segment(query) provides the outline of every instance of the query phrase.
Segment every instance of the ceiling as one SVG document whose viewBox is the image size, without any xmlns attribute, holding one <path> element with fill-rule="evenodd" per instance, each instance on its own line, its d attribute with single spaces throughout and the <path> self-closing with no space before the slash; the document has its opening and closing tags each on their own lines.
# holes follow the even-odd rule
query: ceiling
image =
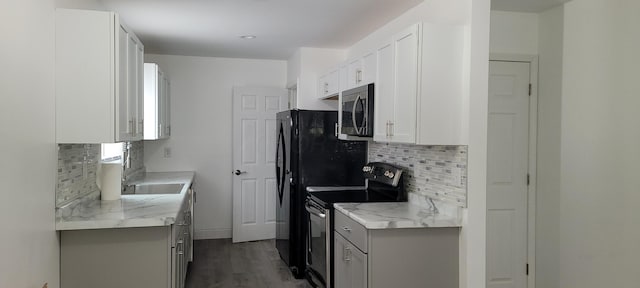
<svg viewBox="0 0 640 288">
<path fill-rule="evenodd" d="M 336 48 L 341 49 L 347 48 L 386 23 L 419 4 L 424 0 L 136 0 L 100 0 L 107 9 L 118 12 L 123 20 L 141 39 L 145 46 L 145 53 L 197 56 L 268 59 L 288 59 L 298 47 Z M 240 38 L 241 35 L 254 35 L 258 38 L 249 40 Z"/>
<path fill-rule="evenodd" d="M 538 13 L 549 9 L 567 2 L 572 0 L 491 0 L 491 9 L 494 10 L 508 11 L 521 12 Z"/>
</svg>

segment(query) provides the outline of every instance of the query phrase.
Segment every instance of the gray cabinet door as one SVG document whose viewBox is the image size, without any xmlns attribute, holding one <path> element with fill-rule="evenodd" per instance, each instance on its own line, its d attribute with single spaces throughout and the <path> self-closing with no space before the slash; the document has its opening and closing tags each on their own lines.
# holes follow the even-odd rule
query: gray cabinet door
<svg viewBox="0 0 640 288">
<path fill-rule="evenodd" d="M 335 288 L 367 288 L 367 254 L 364 253 L 338 233 L 334 233 L 334 284 Z"/>
</svg>

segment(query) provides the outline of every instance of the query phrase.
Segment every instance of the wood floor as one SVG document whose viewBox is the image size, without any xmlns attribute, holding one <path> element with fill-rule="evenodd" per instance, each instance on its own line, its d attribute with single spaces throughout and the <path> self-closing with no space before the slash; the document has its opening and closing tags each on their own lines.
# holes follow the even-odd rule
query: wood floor
<svg viewBox="0 0 640 288">
<path fill-rule="evenodd" d="M 311 288 L 304 279 L 295 279 L 279 256 L 275 246 L 274 240 L 270 240 L 233 244 L 230 239 L 217 239 L 215 240 L 197 240 L 194 244 L 194 262 L 190 263 L 186 283 L 186 288 L 229 288 L 233 287 L 244 288 Z"/>
</svg>

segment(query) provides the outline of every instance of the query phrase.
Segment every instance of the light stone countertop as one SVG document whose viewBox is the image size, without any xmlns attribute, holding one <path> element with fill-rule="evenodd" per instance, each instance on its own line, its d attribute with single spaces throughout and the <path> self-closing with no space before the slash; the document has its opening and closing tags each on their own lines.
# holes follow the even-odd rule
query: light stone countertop
<svg viewBox="0 0 640 288">
<path fill-rule="evenodd" d="M 334 204 L 335 209 L 346 215 L 350 218 L 366 227 L 368 229 L 384 229 L 407 228 L 432 228 L 461 227 L 461 218 L 454 216 L 444 214 L 434 213 L 432 209 L 425 208 L 408 202 L 385 202 L 383 203 L 338 203 Z"/>
<path fill-rule="evenodd" d="M 165 226 L 173 224 L 186 198 L 188 188 L 192 184 L 195 174 L 194 172 L 148 172 L 128 183 L 132 185 L 145 184 L 185 184 L 180 194 L 152 194 L 122 195 L 120 200 L 104 201 L 97 199 L 87 199 L 83 201 L 73 202 L 60 208 L 56 209 L 56 230 L 75 230 L 144 227 Z"/>
</svg>

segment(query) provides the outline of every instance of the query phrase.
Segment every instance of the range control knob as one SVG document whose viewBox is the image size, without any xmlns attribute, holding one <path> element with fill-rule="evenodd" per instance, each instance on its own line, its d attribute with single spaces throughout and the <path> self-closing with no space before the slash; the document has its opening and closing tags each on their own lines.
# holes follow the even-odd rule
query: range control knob
<svg viewBox="0 0 640 288">
<path fill-rule="evenodd" d="M 394 178 L 395 174 L 394 173 L 389 171 L 387 177 L 392 178 Z"/>
</svg>

